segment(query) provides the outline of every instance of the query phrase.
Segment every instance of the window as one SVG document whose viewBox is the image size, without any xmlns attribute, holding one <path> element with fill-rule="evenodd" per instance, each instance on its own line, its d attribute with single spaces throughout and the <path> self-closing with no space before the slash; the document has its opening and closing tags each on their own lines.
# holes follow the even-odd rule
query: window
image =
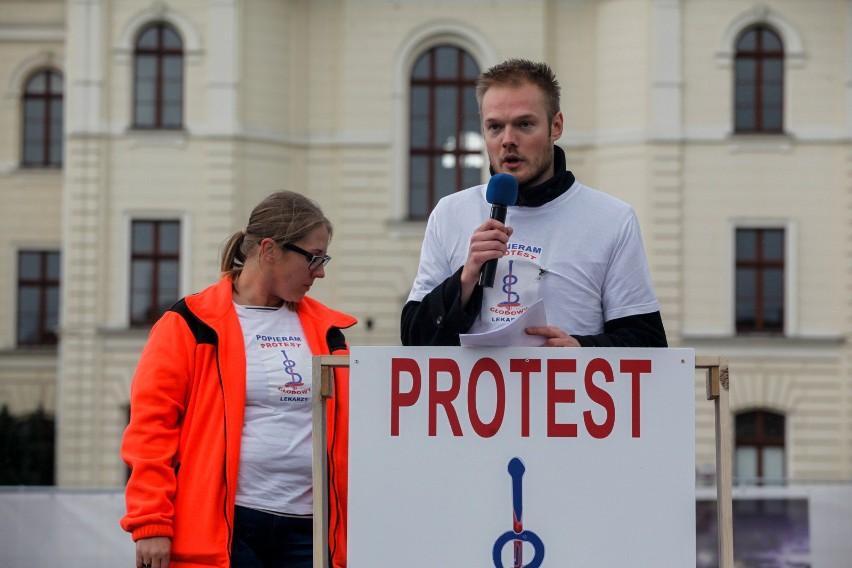
<svg viewBox="0 0 852 568">
<path fill-rule="evenodd" d="M 131 325 L 151 325 L 172 305 L 179 299 L 179 277 L 180 225 L 178 221 L 138 220 L 132 223 L 131 263 L 130 318 Z"/>
<path fill-rule="evenodd" d="M 134 127 L 158 129 L 181 128 L 183 120 L 183 50 L 181 38 L 172 27 L 164 23 L 158 23 L 145 28 L 140 34 L 135 45 L 134 58 Z"/>
<path fill-rule="evenodd" d="M 23 114 L 23 122 L 22 167 L 61 167 L 63 159 L 63 78 L 57 71 L 45 70 L 32 75 L 25 84 L 22 104 Z"/>
<path fill-rule="evenodd" d="M 735 418 L 736 444 L 735 473 L 738 483 L 767 485 L 783 483 L 785 476 L 785 419 L 783 415 L 763 410 L 739 413 Z"/>
<path fill-rule="evenodd" d="M 55 251 L 19 251 L 18 256 L 18 272 L 17 331 L 17 344 L 21 346 L 55 345 L 57 341 L 57 332 L 59 313 L 60 281 L 60 253 Z"/>
<path fill-rule="evenodd" d="M 55 416 L 49 415 L 41 408 L 23 415 L 12 416 L 7 405 L 3 404 L 0 408 L 0 486 L 13 485 L 41 486 L 54 485 L 55 427 Z"/>
<path fill-rule="evenodd" d="M 736 333 L 769 333 L 778 334 L 784 332 L 784 274 L 785 268 L 784 229 L 736 229 Z"/>
<path fill-rule="evenodd" d="M 756 26 L 743 31 L 736 43 L 735 68 L 735 133 L 780 133 L 783 127 L 783 91 L 784 51 L 780 37 L 766 26 Z"/>
<path fill-rule="evenodd" d="M 409 119 L 410 130 L 409 183 L 409 220 L 425 219 L 441 197 L 481 182 L 481 172 L 484 162 L 482 153 L 484 146 L 480 128 L 478 107 L 475 96 L 475 82 L 479 75 L 479 69 L 472 57 L 463 50 L 452 46 L 439 46 L 429 50 L 417 59 L 411 72 Z"/>
</svg>

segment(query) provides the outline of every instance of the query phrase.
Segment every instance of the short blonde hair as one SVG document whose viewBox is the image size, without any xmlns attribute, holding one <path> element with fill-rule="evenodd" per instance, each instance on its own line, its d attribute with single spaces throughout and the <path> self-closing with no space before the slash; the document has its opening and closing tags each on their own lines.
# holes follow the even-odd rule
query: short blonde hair
<svg viewBox="0 0 852 568">
<path fill-rule="evenodd" d="M 552 69 L 547 64 L 523 59 L 511 59 L 487 69 L 476 81 L 476 96 L 480 111 L 483 98 L 488 89 L 495 85 L 505 85 L 517 87 L 529 82 L 539 87 L 545 96 L 547 105 L 548 121 L 552 121 L 553 117 L 560 111 L 560 94 L 561 88 Z"/>
</svg>

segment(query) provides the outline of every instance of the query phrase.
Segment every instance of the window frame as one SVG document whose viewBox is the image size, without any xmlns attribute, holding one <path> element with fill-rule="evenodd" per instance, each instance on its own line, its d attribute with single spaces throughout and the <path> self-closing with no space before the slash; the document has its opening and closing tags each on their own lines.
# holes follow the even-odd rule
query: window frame
<svg viewBox="0 0 852 568">
<path fill-rule="evenodd" d="M 734 417 L 734 451 L 735 457 L 740 448 L 754 448 L 756 452 L 756 471 L 754 477 L 745 481 L 757 485 L 776 485 L 786 479 L 787 465 L 787 415 L 764 408 L 759 408 L 738 412 Z M 766 448 L 780 448 L 782 452 L 782 474 L 780 480 L 770 479 L 767 483 L 764 460 Z M 755 415 L 755 434 L 748 436 L 740 435 L 737 420 L 751 415 Z M 765 433 L 767 420 L 770 416 L 780 418 L 782 427 L 782 435 L 773 437 Z"/>
<path fill-rule="evenodd" d="M 482 171 L 487 161 L 484 157 L 485 144 L 483 139 L 480 148 L 466 149 L 458 142 L 468 131 L 464 130 L 465 120 L 471 118 L 465 114 L 465 91 L 475 89 L 475 83 L 480 73 L 480 65 L 472 53 L 464 47 L 451 43 L 437 43 L 423 50 L 414 58 L 408 71 L 407 121 L 409 133 L 406 143 L 408 176 L 406 180 L 407 194 L 406 221 L 425 221 L 439 200 L 434 173 L 436 162 L 449 157 L 453 163 L 453 175 L 457 192 L 473 184 L 465 181 L 465 164 L 473 155 L 479 163 L 477 183 L 481 183 Z M 436 101 L 438 88 L 455 87 L 454 147 L 449 149 L 436 141 L 437 127 Z M 426 122 L 427 134 L 427 144 L 420 146 L 411 143 L 414 118 L 412 112 L 414 93 L 417 88 L 427 88 L 429 105 Z M 425 212 L 415 211 L 411 180 L 415 158 L 425 158 L 427 162 Z M 437 71 L 437 52 L 443 49 L 455 49 L 456 71 L 452 76 L 444 76 Z M 426 57 L 429 69 L 427 77 L 414 77 L 414 71 Z M 476 66 L 476 72 L 469 77 L 464 72 L 467 58 Z M 481 137 L 478 108 L 475 117 L 477 128 L 476 133 Z"/>
<path fill-rule="evenodd" d="M 16 298 L 15 343 L 19 347 L 55 347 L 58 343 L 58 337 L 57 330 L 50 330 L 48 324 L 51 318 L 47 296 L 51 289 L 56 289 L 56 313 L 52 316 L 59 326 L 62 277 L 62 262 L 61 251 L 57 249 L 20 249 L 17 255 Z M 37 327 L 36 340 L 31 342 L 23 341 L 21 336 L 22 314 L 24 303 L 21 298 L 21 293 L 24 286 L 38 288 L 38 305 L 36 311 Z M 22 264 L 23 256 L 29 254 L 38 254 L 39 274 L 35 279 L 22 276 Z M 49 276 L 51 271 L 48 263 L 52 255 L 56 255 L 56 268 L 57 278 L 52 280 Z"/>
<path fill-rule="evenodd" d="M 184 39 L 177 28 L 168 22 L 164 21 L 158 21 L 147 24 L 140 29 L 133 42 L 132 107 L 131 111 L 132 123 L 132 128 L 142 130 L 179 130 L 184 128 L 185 112 L 185 69 L 186 55 L 184 47 L 185 43 Z M 150 124 L 139 121 L 140 105 L 138 94 L 140 84 L 139 71 L 140 57 L 154 57 L 156 70 L 153 82 L 154 90 L 154 100 L 153 105 L 154 117 Z M 164 124 L 164 109 L 166 105 L 165 90 L 167 82 L 164 73 L 164 62 L 168 58 L 178 58 L 180 62 L 180 89 L 178 106 L 180 115 L 177 124 Z M 151 48 L 140 47 L 139 43 L 145 34 L 155 28 L 157 32 L 157 42 L 155 47 Z M 177 36 L 181 43 L 179 48 L 165 48 L 163 35 L 165 30 L 169 30 Z"/>
<path fill-rule="evenodd" d="M 158 307 L 161 287 L 159 283 L 159 275 L 162 262 L 174 262 L 176 266 L 176 276 L 175 289 L 177 293 L 171 303 L 177 301 L 181 295 L 183 243 L 184 239 L 182 219 L 176 218 L 159 218 L 137 217 L 130 219 L 129 235 L 128 296 L 127 310 L 129 327 L 133 328 L 146 327 L 154 324 L 164 312 Z M 148 303 L 147 316 L 143 318 L 134 318 L 135 308 L 134 299 L 135 265 L 138 260 L 148 261 L 152 263 L 150 278 L 147 283 L 147 293 Z M 134 234 L 137 223 L 146 223 L 154 226 L 151 252 L 139 252 L 135 250 Z M 176 225 L 177 243 L 177 252 L 173 253 L 162 251 L 159 243 L 160 233 L 159 228 L 166 224 L 172 224 Z"/>
<path fill-rule="evenodd" d="M 23 83 L 21 94 L 21 127 L 20 131 L 21 143 L 20 164 L 23 169 L 58 169 L 63 167 L 64 157 L 64 75 L 56 68 L 41 68 L 29 74 Z M 28 137 L 28 122 L 32 119 L 27 115 L 31 101 L 42 106 L 43 115 L 40 133 L 43 137 L 43 155 L 41 160 L 35 161 L 30 161 L 27 156 L 27 149 L 30 145 Z M 29 92 L 31 83 L 41 76 L 44 76 L 45 84 L 44 93 L 35 93 Z M 52 108 L 54 102 L 59 102 L 60 114 L 57 127 L 51 126 L 54 122 Z M 58 93 L 53 90 L 54 78 L 58 78 L 61 85 Z M 54 142 L 58 142 L 58 157 L 53 156 L 52 148 Z"/>
<path fill-rule="evenodd" d="M 789 276 L 791 268 L 789 260 L 790 236 L 787 227 L 778 225 L 756 226 L 734 226 L 733 237 L 733 324 L 735 336 L 750 336 L 761 335 L 782 336 L 787 335 L 790 331 L 788 324 L 790 317 L 788 310 L 790 293 Z M 766 302 L 762 285 L 765 271 L 781 269 L 781 283 L 782 287 L 780 304 L 782 310 L 780 327 L 767 327 L 763 319 L 763 312 Z M 753 326 L 739 325 L 738 302 L 741 295 L 737 280 L 737 273 L 740 268 L 751 268 L 756 270 L 757 274 L 753 294 L 754 300 L 755 322 Z M 763 247 L 760 236 L 767 231 L 777 231 L 781 233 L 782 252 L 780 260 L 765 260 L 763 256 Z M 757 244 L 756 259 L 742 259 L 738 256 L 737 245 L 739 231 L 752 231 L 756 233 L 755 241 Z"/>
<path fill-rule="evenodd" d="M 757 23 L 744 28 L 737 36 L 734 42 L 733 92 L 733 129 L 735 134 L 783 134 L 785 127 L 784 121 L 785 99 L 785 73 L 786 57 L 784 39 L 778 31 L 763 23 Z M 769 81 L 764 79 L 767 65 L 775 60 L 779 61 L 780 75 L 777 80 L 780 96 L 777 106 L 779 121 L 777 128 L 764 126 L 766 110 L 771 105 L 766 99 L 765 89 L 769 86 Z M 741 77 L 739 62 L 744 61 L 754 61 L 754 76 L 746 78 Z M 748 86 L 754 87 L 754 95 L 750 104 L 739 104 L 741 89 Z M 756 33 L 755 48 L 750 50 L 741 49 L 739 45 L 748 33 Z M 766 34 L 771 34 L 781 47 L 776 50 L 762 48 Z M 754 126 L 744 127 L 739 119 L 741 109 L 748 110 Z"/>
</svg>

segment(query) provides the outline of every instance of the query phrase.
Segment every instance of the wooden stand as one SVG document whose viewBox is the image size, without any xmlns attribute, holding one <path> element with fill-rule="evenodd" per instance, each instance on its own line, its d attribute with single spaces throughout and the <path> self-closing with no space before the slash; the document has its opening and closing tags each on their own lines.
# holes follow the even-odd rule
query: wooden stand
<svg viewBox="0 0 852 568">
<path fill-rule="evenodd" d="M 717 508 L 717 515 L 719 563 L 719 568 L 734 568 L 733 547 L 732 478 L 732 447 L 731 418 L 729 408 L 729 376 L 727 359 L 716 356 L 696 356 L 696 369 L 706 369 L 706 399 L 714 401 L 715 417 Z"/>
<path fill-rule="evenodd" d="M 729 380 L 727 359 L 716 356 L 696 356 L 694 368 L 706 370 L 706 387 L 707 399 L 714 401 L 715 413 L 717 512 L 719 559 L 719 568 L 734 568 L 733 554 L 732 507 L 732 456 L 731 419 L 729 409 Z M 313 474 L 314 528 L 313 532 L 314 566 L 320 568 L 329 568 L 328 539 L 328 461 L 325 405 L 328 398 L 333 398 L 333 368 L 349 367 L 350 357 L 329 355 L 313 357 Z"/>
<path fill-rule="evenodd" d="M 349 367 L 349 356 L 326 355 L 313 357 L 313 375 L 312 434 L 313 456 L 312 468 L 313 482 L 313 564 L 315 568 L 326 568 L 330 567 L 329 560 L 328 533 L 329 529 L 328 473 L 328 461 L 325 401 L 334 396 L 333 387 L 333 369 L 339 367 Z"/>
</svg>

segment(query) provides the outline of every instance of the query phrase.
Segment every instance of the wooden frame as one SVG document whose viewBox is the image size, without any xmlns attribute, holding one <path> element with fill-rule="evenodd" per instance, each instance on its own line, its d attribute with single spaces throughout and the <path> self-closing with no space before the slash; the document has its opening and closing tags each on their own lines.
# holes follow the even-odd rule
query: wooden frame
<svg viewBox="0 0 852 568">
<path fill-rule="evenodd" d="M 695 368 L 706 372 L 706 398 L 714 402 L 715 414 L 716 468 L 717 490 L 717 514 L 720 568 L 734 568 L 733 555 L 732 514 L 732 453 L 731 418 L 729 410 L 729 376 L 727 359 L 717 356 L 695 356 Z M 314 566 L 320 568 L 329 568 L 328 539 L 328 502 L 326 491 L 328 484 L 328 462 L 325 411 L 326 399 L 333 397 L 333 369 L 342 367 L 349 368 L 350 356 L 325 355 L 313 357 L 313 476 L 314 528 L 313 532 Z"/>
<path fill-rule="evenodd" d="M 349 368 L 349 355 L 325 355 L 313 357 L 312 388 L 313 395 L 312 410 L 312 432 L 313 460 L 312 464 L 313 484 L 313 564 L 315 568 L 321 567 L 326 568 L 330 566 L 329 561 L 328 532 L 329 528 L 327 491 L 328 485 L 328 463 L 326 417 L 325 406 L 327 399 L 333 397 L 333 369 L 341 367 Z"/>
<path fill-rule="evenodd" d="M 480 149 L 466 148 L 463 140 L 457 140 L 454 149 L 446 149 L 445 141 L 436 139 L 438 103 L 436 99 L 438 88 L 453 88 L 456 96 L 455 109 L 449 113 L 454 115 L 454 129 L 459 135 L 464 131 L 465 102 L 473 100 L 473 96 L 465 96 L 465 89 L 473 91 L 479 70 L 465 75 L 465 57 L 476 63 L 470 52 L 460 46 L 449 43 L 444 43 L 434 46 L 420 54 L 412 67 L 409 77 L 409 101 L 405 104 L 412 105 L 412 93 L 418 88 L 426 88 L 429 92 L 428 118 L 427 122 L 428 140 L 426 144 L 418 145 L 408 144 L 408 166 L 410 170 L 413 158 L 423 158 L 427 159 L 426 178 L 426 208 L 422 215 L 417 215 L 412 209 L 411 189 L 409 194 L 408 219 L 425 220 L 440 198 L 436 193 L 439 181 L 435 179 L 434 170 L 444 157 L 452 157 L 454 162 L 453 175 L 457 191 L 474 184 L 465 181 L 465 171 L 464 160 L 469 156 L 480 158 L 482 154 Z M 438 49 L 455 49 L 456 71 L 453 75 L 440 76 L 437 60 Z M 414 67 L 427 57 L 429 72 L 428 77 L 414 77 Z M 478 115 L 474 111 L 471 116 L 478 126 Z M 409 116 L 409 129 L 413 128 L 414 119 Z M 477 176 L 480 169 L 476 168 Z"/>
<path fill-rule="evenodd" d="M 695 368 L 706 370 L 706 399 L 714 401 L 715 417 L 717 513 L 719 563 L 719 568 L 734 568 L 733 547 L 732 478 L 732 422 L 729 407 L 729 375 L 727 359 L 719 356 L 696 356 Z"/>
<path fill-rule="evenodd" d="M 59 117 L 60 125 L 64 117 L 64 78 L 58 70 L 50 68 L 40 70 L 28 77 L 24 86 L 21 108 L 22 116 L 20 165 L 24 168 L 61 168 L 63 164 L 62 129 L 54 127 L 53 103 L 60 103 Z M 40 160 L 33 160 L 28 154 L 28 149 L 32 147 L 32 138 L 36 135 L 44 136 L 41 146 L 43 154 Z M 34 93 L 31 89 L 32 81 L 43 75 L 44 89 Z M 43 117 L 34 117 L 29 103 L 36 103 L 44 113 Z M 31 125 L 33 121 L 42 123 L 35 133 L 31 131 L 26 126 Z M 54 149 L 54 142 L 59 144 L 58 149 Z M 61 86 L 56 87 L 57 81 Z"/>
</svg>

